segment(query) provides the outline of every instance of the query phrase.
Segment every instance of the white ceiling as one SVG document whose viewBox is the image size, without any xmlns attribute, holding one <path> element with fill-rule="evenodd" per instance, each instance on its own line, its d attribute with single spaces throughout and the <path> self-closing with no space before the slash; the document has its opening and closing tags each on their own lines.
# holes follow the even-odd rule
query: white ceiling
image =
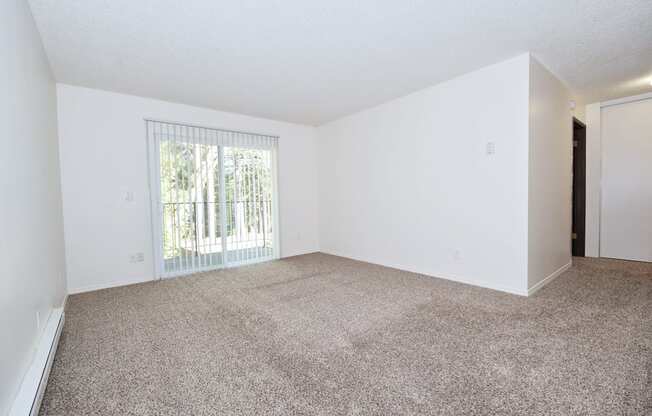
<svg viewBox="0 0 652 416">
<path fill-rule="evenodd" d="M 347 0 L 230 0 L 29 0 L 56 78 L 60 82 L 126 93 L 276 119 L 317 125 L 522 53 L 528 50 L 587 102 L 602 100 L 652 91 L 652 1 L 648 0 Z"/>
</svg>

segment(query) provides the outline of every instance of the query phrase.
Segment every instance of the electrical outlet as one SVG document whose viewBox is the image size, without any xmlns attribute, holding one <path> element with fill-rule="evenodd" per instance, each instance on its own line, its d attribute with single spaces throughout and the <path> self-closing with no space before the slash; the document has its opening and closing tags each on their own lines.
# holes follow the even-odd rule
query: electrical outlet
<svg viewBox="0 0 652 416">
<path fill-rule="evenodd" d="M 459 261 L 461 258 L 461 254 L 460 250 L 456 249 L 457 250 L 454 250 L 453 256 L 454 260 Z"/>
</svg>

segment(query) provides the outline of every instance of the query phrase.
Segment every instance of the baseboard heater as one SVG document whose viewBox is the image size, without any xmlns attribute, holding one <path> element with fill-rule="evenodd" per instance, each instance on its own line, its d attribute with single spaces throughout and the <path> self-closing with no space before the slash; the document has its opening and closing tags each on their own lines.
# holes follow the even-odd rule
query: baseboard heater
<svg viewBox="0 0 652 416">
<path fill-rule="evenodd" d="M 43 397 L 63 326 L 65 318 L 64 308 L 57 308 L 52 311 L 48 320 L 41 339 L 37 348 L 34 359 L 24 378 L 19 392 L 8 416 L 34 416 L 38 415 L 41 402 Z"/>
</svg>

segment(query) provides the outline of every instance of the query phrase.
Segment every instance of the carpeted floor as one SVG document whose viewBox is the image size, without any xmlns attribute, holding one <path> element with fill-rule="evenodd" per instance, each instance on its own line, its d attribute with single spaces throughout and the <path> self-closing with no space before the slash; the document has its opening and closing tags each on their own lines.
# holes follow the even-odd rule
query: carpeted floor
<svg viewBox="0 0 652 416">
<path fill-rule="evenodd" d="M 65 327 L 41 410 L 42 415 L 559 415 L 652 415 L 652 264 L 576 258 L 571 269 L 530 298 L 521 297 L 322 254 L 312 254 L 263 264 L 70 296 Z"/>
</svg>

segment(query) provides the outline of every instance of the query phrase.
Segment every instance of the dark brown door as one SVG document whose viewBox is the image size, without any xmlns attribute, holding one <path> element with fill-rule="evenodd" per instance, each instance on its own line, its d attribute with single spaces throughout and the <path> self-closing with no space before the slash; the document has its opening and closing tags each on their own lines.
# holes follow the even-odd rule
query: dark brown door
<svg viewBox="0 0 652 416">
<path fill-rule="evenodd" d="M 573 206 L 572 213 L 572 256 L 585 256 L 585 215 L 586 193 L 586 126 L 578 120 L 573 117 L 573 167 L 572 202 Z"/>
</svg>

